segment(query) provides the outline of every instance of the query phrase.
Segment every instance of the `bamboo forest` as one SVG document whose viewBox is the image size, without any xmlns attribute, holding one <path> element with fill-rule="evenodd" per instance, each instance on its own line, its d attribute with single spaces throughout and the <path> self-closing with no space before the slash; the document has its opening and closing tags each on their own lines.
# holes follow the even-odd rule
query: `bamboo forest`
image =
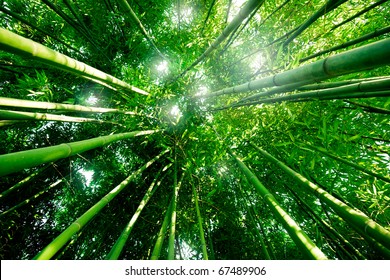
<svg viewBox="0 0 390 280">
<path fill-rule="evenodd" d="M 56 0 L 1 0 L 0 12 L 0 258 L 15 260 L 124 260 L 390 260 L 390 0 Z"/>
</svg>

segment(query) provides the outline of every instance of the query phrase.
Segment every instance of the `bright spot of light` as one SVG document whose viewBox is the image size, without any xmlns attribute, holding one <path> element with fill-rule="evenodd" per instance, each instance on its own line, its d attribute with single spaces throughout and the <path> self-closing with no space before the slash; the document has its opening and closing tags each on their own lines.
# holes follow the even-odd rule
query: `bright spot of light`
<svg viewBox="0 0 390 280">
<path fill-rule="evenodd" d="M 179 117 L 180 119 L 181 115 L 181 112 L 178 106 L 176 105 L 174 105 L 171 110 L 170 113 L 171 115 L 175 117 Z"/>
<path fill-rule="evenodd" d="M 249 65 L 252 70 L 255 71 L 259 70 L 263 65 L 264 63 L 264 59 L 262 55 L 263 54 L 257 54 L 251 61 Z"/>
<path fill-rule="evenodd" d="M 208 93 L 208 88 L 205 86 L 200 86 L 196 94 L 194 95 L 197 96 L 202 96 L 206 95 L 207 91 Z"/>
<path fill-rule="evenodd" d="M 87 104 L 91 105 L 95 105 L 98 101 L 98 97 L 97 99 L 96 97 L 92 95 L 86 100 Z"/>
<path fill-rule="evenodd" d="M 90 184 L 92 180 L 92 177 L 94 173 L 94 171 L 89 170 L 81 169 L 79 172 L 83 175 L 86 181 L 86 186 L 88 187 Z"/>
<path fill-rule="evenodd" d="M 167 18 L 168 16 L 177 27 L 180 21 L 180 24 L 189 25 L 192 21 L 194 16 L 194 12 L 192 7 L 186 7 L 180 6 L 180 10 L 179 12 L 178 6 L 174 5 L 172 8 L 172 12 L 168 13 L 167 14 Z M 179 17 L 179 13 L 180 15 L 180 20 Z"/>
<path fill-rule="evenodd" d="M 159 64 L 156 66 L 157 71 L 161 73 L 162 74 L 167 74 L 168 72 L 168 62 L 164 60 L 165 61 L 163 61 Z"/>
</svg>

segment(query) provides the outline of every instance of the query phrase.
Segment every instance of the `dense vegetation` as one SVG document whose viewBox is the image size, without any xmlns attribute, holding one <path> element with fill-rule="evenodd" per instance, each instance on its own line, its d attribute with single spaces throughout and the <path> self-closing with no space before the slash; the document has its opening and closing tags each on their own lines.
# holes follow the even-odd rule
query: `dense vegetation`
<svg viewBox="0 0 390 280">
<path fill-rule="evenodd" d="M 328 0 L 203 0 L 189 1 L 85 0 L 81 1 L 3 0 L 0 6 L 0 258 L 8 259 L 268 259 L 390 259 L 390 37 L 390 5 L 388 1 Z"/>
</svg>

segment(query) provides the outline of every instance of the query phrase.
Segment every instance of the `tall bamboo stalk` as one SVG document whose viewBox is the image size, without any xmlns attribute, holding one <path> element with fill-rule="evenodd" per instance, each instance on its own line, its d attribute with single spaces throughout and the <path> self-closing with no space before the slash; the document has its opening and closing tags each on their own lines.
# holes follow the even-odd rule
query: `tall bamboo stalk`
<svg viewBox="0 0 390 280">
<path fill-rule="evenodd" d="M 222 32 L 211 44 L 202 55 L 201 55 L 186 69 L 179 75 L 173 80 L 176 80 L 184 75 L 190 70 L 197 65 L 221 44 L 229 35 L 232 32 L 244 21 L 244 19 L 248 17 L 256 7 L 263 4 L 264 0 L 249 0 L 241 9 L 237 16 L 234 17 L 234 18 Z"/>
<path fill-rule="evenodd" d="M 305 30 L 319 18 L 327 13 L 328 13 L 336 8 L 340 5 L 347 1 L 348 0 L 329 0 L 318 10 L 300 26 L 283 44 L 283 46 L 286 46 L 302 33 Z"/>
<path fill-rule="evenodd" d="M 29 203 L 33 200 L 34 200 L 51 189 L 59 185 L 63 180 L 64 179 L 59 179 L 54 183 L 50 185 L 41 191 L 27 199 L 24 200 L 16 205 L 1 213 L 0 212 L 0 217 L 2 217 L 11 212 Z"/>
<path fill-rule="evenodd" d="M 270 208 L 279 221 L 280 221 L 301 252 L 308 258 L 313 259 L 328 259 L 324 254 L 311 240 L 302 230 L 299 226 L 280 205 L 272 194 L 266 188 L 259 180 L 253 172 L 235 155 L 231 153 L 237 164 L 250 183 L 252 184 L 263 199 Z"/>
<path fill-rule="evenodd" d="M 116 123 L 108 122 L 91 118 L 78 117 L 74 117 L 45 113 L 33 112 L 18 111 L 4 110 L 0 110 L 0 119 L 5 120 L 25 120 L 46 121 L 50 121 L 71 122 L 75 122 L 82 123 L 80 122 L 101 123 L 99 124 L 106 123 L 114 124 Z"/>
<path fill-rule="evenodd" d="M 33 259 L 49 259 L 55 255 L 72 237 L 75 234 L 79 231 L 100 212 L 103 208 L 123 190 L 132 180 L 146 169 L 166 153 L 169 151 L 167 149 L 149 161 L 128 177 L 106 195 L 88 210 L 68 227 L 56 238 L 48 245 L 38 254 Z"/>
<path fill-rule="evenodd" d="M 173 200 L 172 199 L 167 208 L 163 222 L 159 232 L 157 238 L 154 248 L 151 255 L 151 260 L 157 260 L 159 259 L 163 243 L 168 226 L 170 222 L 170 220 L 172 209 Z"/>
<path fill-rule="evenodd" d="M 390 32 L 390 26 L 389 26 L 382 28 L 357 38 L 341 44 L 333 47 L 313 54 L 303 58 L 298 61 L 301 63 L 324 54 L 341 49 L 366 41 L 370 39 L 375 38 Z"/>
<path fill-rule="evenodd" d="M 176 227 L 177 211 L 177 207 L 178 195 L 181 185 L 185 173 L 183 172 L 180 180 L 178 182 L 177 179 L 177 163 L 175 163 L 175 177 L 173 198 L 171 214 L 170 227 L 170 231 L 168 249 L 168 260 L 174 260 L 175 258 L 175 243 Z M 176 160 L 176 155 L 175 158 Z"/>
<path fill-rule="evenodd" d="M 204 260 L 208 260 L 208 256 L 205 238 L 204 236 L 203 223 L 202 218 L 199 207 L 198 196 L 197 190 L 193 184 L 191 184 L 194 198 L 195 205 L 198 221 L 200 238 L 201 240 L 201 245 L 203 254 L 203 258 Z"/>
<path fill-rule="evenodd" d="M 160 172 L 159 172 L 149 187 L 139 205 L 137 209 L 133 215 L 131 219 L 124 229 L 114 245 L 106 257 L 106 259 L 114 260 L 118 259 L 128 238 L 131 233 L 132 230 L 142 211 L 152 196 L 153 194 L 161 183 L 161 181 L 157 183 L 157 180 L 160 174 Z"/>
<path fill-rule="evenodd" d="M 0 155 L 0 176 L 2 176 L 17 172 L 23 169 L 33 167 L 41 164 L 55 161 L 62 158 L 66 158 L 92 149 L 106 145 L 112 142 L 150 134 L 157 132 L 157 130 L 148 130 L 146 131 L 137 131 L 103 136 L 81 141 L 66 143 L 49 147 L 35 149 L 11 153 L 3 155 Z"/>
<path fill-rule="evenodd" d="M 33 179 L 51 166 L 53 165 L 51 164 L 47 164 L 30 175 L 24 179 L 20 181 L 8 189 L 4 191 L 0 194 L 0 199 L 1 199 L 8 195 L 12 192 L 16 190 L 25 185 Z"/>
<path fill-rule="evenodd" d="M 390 64 L 390 39 L 385 39 L 380 41 L 357 48 L 305 65 L 272 76 L 266 77 L 236 86 L 216 91 L 201 97 L 213 97 L 225 94 L 240 93 L 257 90 L 268 87 L 281 86 L 306 81 L 310 84 L 313 80 L 318 82 L 322 80 L 368 69 Z"/>
<path fill-rule="evenodd" d="M 252 146 L 266 158 L 281 168 L 287 174 L 297 182 L 301 187 L 314 193 L 318 196 L 318 198 L 326 203 L 348 223 L 366 233 L 378 242 L 390 250 L 390 232 L 380 225 L 368 217 L 362 212 L 352 208 L 347 205 L 330 194 L 313 183 L 297 172 L 293 170 L 283 163 L 262 149 L 252 144 Z"/>
<path fill-rule="evenodd" d="M 307 144 L 303 144 L 305 145 L 303 147 L 307 146 L 310 150 L 314 150 L 319 152 L 327 156 L 354 168 L 361 171 L 366 174 L 376 177 L 376 178 L 384 181 L 390 183 L 390 178 L 386 177 L 383 175 L 379 174 L 359 165 L 335 155 L 322 148 Z"/>
<path fill-rule="evenodd" d="M 25 38 L 3 28 L 0 28 L 0 49 L 14 54 L 21 55 L 38 60 L 39 61 L 46 64 L 71 73 L 84 78 L 100 81 L 104 84 L 106 84 L 123 89 L 123 90 L 136 92 L 145 95 L 149 94 L 145 91 L 141 90 L 118 79 L 86 64 L 78 61 L 42 45 L 29 39 Z"/>
<path fill-rule="evenodd" d="M 128 11 L 132 19 L 136 24 L 137 27 L 156 51 L 163 59 L 167 59 L 166 58 L 159 49 L 156 45 L 154 41 L 148 33 L 142 23 L 138 18 L 137 16 L 129 4 L 127 0 L 118 0 L 118 1 L 123 8 L 127 11 Z"/>
</svg>

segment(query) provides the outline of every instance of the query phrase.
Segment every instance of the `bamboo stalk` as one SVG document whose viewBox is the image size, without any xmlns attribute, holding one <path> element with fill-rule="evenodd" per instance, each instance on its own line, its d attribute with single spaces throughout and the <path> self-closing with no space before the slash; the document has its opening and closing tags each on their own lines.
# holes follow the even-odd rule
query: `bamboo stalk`
<svg viewBox="0 0 390 280">
<path fill-rule="evenodd" d="M 365 35 L 341 44 L 333 47 L 313 54 L 303 58 L 298 61 L 301 63 L 324 54 L 341 49 L 366 41 L 370 39 L 375 38 L 390 32 L 390 26 L 388 26 L 381 29 L 378 29 L 372 32 Z"/>
<path fill-rule="evenodd" d="M 326 203 L 347 222 L 363 231 L 387 248 L 390 248 L 390 232 L 380 225 L 368 217 L 362 212 L 359 210 L 354 209 L 350 207 L 313 183 L 297 172 L 293 170 L 277 159 L 262 149 L 252 144 L 252 146 L 266 158 L 281 168 L 287 174 L 292 178 L 303 188 L 311 191 L 317 195 L 319 199 Z"/>
<path fill-rule="evenodd" d="M 101 123 L 99 124 L 105 123 L 116 124 L 114 123 L 90 118 L 76 117 L 72 117 L 68 116 L 51 114 L 47 113 L 31 112 L 18 111 L 4 110 L 0 110 L 0 119 L 5 120 L 25 120 L 46 121 L 50 121 L 71 122 L 75 122 L 82 123 L 80 122 Z"/>
<path fill-rule="evenodd" d="M 319 18 L 327 13 L 328 13 L 336 8 L 340 5 L 347 1 L 348 0 L 329 0 L 318 10 L 300 26 L 283 44 L 283 46 L 286 46 L 302 33 L 305 30 Z"/>
<path fill-rule="evenodd" d="M 71 73 L 84 78 L 96 80 L 106 84 L 120 88 L 127 91 L 131 91 L 139 93 L 139 94 L 148 95 L 149 93 L 126 83 L 114 77 L 88 65 L 71 58 L 31 40 L 18 35 L 3 28 L 0 28 L 0 49 L 11 53 L 24 56 L 35 59 L 46 64 Z"/>
<path fill-rule="evenodd" d="M 156 133 L 158 130 L 148 130 L 146 131 L 137 131 L 103 136 L 81 141 L 66 143 L 49 147 L 35 149 L 11 153 L 3 155 L 0 155 L 0 176 L 2 176 L 17 172 L 23 169 L 33 167 L 41 164 L 55 161 L 62 158 L 66 158 L 92 149 L 103 146 L 116 141 L 132 138 L 138 136 L 146 135 Z"/>
<path fill-rule="evenodd" d="M 201 97 L 213 97 L 225 94 L 240 93 L 257 90 L 268 87 L 278 86 L 282 86 L 294 83 L 306 81 L 320 81 L 326 79 L 360 71 L 385 65 L 390 64 L 390 39 L 385 39 L 380 41 L 357 48 L 305 65 L 272 76 L 266 77 L 236 86 L 216 91 Z"/>
<path fill-rule="evenodd" d="M 194 198 L 195 205 L 198 221 L 200 238 L 201 240 L 201 245 L 203 254 L 203 258 L 204 260 L 208 260 L 208 256 L 205 238 L 204 236 L 204 232 L 202 222 L 203 224 L 202 218 L 199 207 L 198 196 L 197 190 L 193 184 L 191 184 Z"/>
<path fill-rule="evenodd" d="M 24 179 L 20 181 L 19 182 L 8 189 L 4 191 L 0 194 L 0 199 L 1 199 L 8 195 L 12 192 L 16 190 L 25 185 L 33 179 L 51 166 L 51 164 L 48 164 L 43 167 L 39 169 Z"/>
<path fill-rule="evenodd" d="M 167 231 L 168 226 L 170 222 L 170 216 L 171 216 L 173 200 L 171 200 L 167 209 L 162 225 L 158 234 L 156 242 L 150 259 L 153 260 L 158 260 L 160 256 L 161 251 L 165 235 Z"/>
<path fill-rule="evenodd" d="M 390 183 L 390 178 L 385 177 L 385 176 L 369 170 L 359 165 L 344 159 L 329 152 L 324 149 L 320 148 L 307 144 L 304 145 L 310 148 L 309 149 L 317 151 L 327 156 L 336 160 L 352 167 L 363 172 L 363 173 L 376 177 L 376 178 L 384 181 Z"/>
<path fill-rule="evenodd" d="M 60 184 L 63 180 L 64 179 L 59 179 L 54 183 L 48 186 L 48 187 L 34 195 L 27 199 L 21 202 L 7 210 L 1 213 L 0 212 L 0 217 L 2 217 L 11 212 L 29 203 L 48 191 L 53 188 Z"/>
<path fill-rule="evenodd" d="M 169 151 L 165 150 L 154 158 L 149 161 L 133 173 L 107 194 L 68 227 L 56 238 L 39 253 L 33 259 L 49 259 L 53 257 L 72 237 L 75 234 L 79 231 L 100 212 L 103 208 L 123 190 L 132 180 L 146 169 L 151 165 L 163 155 Z"/>
<path fill-rule="evenodd" d="M 231 155 L 235 160 L 241 170 L 245 175 L 250 183 L 252 184 L 263 199 L 286 230 L 297 246 L 307 258 L 314 259 L 328 259 L 323 253 L 311 240 L 302 230 L 299 226 L 280 205 L 275 198 L 266 188 L 259 180 L 253 172 L 240 160 L 232 152 Z"/>
<path fill-rule="evenodd" d="M 68 111 L 73 112 L 99 113 L 113 113 L 132 114 L 130 115 L 137 114 L 134 112 L 124 111 L 117 109 L 107 108 L 93 107 L 78 105 L 74 105 L 68 104 L 47 102 L 18 99 L 12 98 L 0 97 L 0 106 L 9 107 L 26 108 L 33 109 L 56 110 Z"/>
<path fill-rule="evenodd" d="M 197 65 L 221 44 L 229 35 L 232 32 L 243 22 L 245 18 L 249 16 L 254 9 L 258 6 L 264 3 L 264 0 L 249 0 L 241 9 L 237 16 L 234 17 L 234 18 L 222 32 L 211 44 L 202 55 L 201 55 L 186 69 L 173 80 L 177 80 L 183 76 L 190 70 Z"/>
<path fill-rule="evenodd" d="M 133 215 L 131 219 L 124 229 L 114 245 L 106 257 L 106 259 L 114 260 L 118 259 L 128 238 L 131 233 L 132 230 L 142 211 L 152 196 L 153 194 L 161 183 L 161 181 L 157 183 L 157 180 L 159 176 L 160 172 L 159 172 L 149 187 L 139 205 L 137 209 Z"/>
</svg>

